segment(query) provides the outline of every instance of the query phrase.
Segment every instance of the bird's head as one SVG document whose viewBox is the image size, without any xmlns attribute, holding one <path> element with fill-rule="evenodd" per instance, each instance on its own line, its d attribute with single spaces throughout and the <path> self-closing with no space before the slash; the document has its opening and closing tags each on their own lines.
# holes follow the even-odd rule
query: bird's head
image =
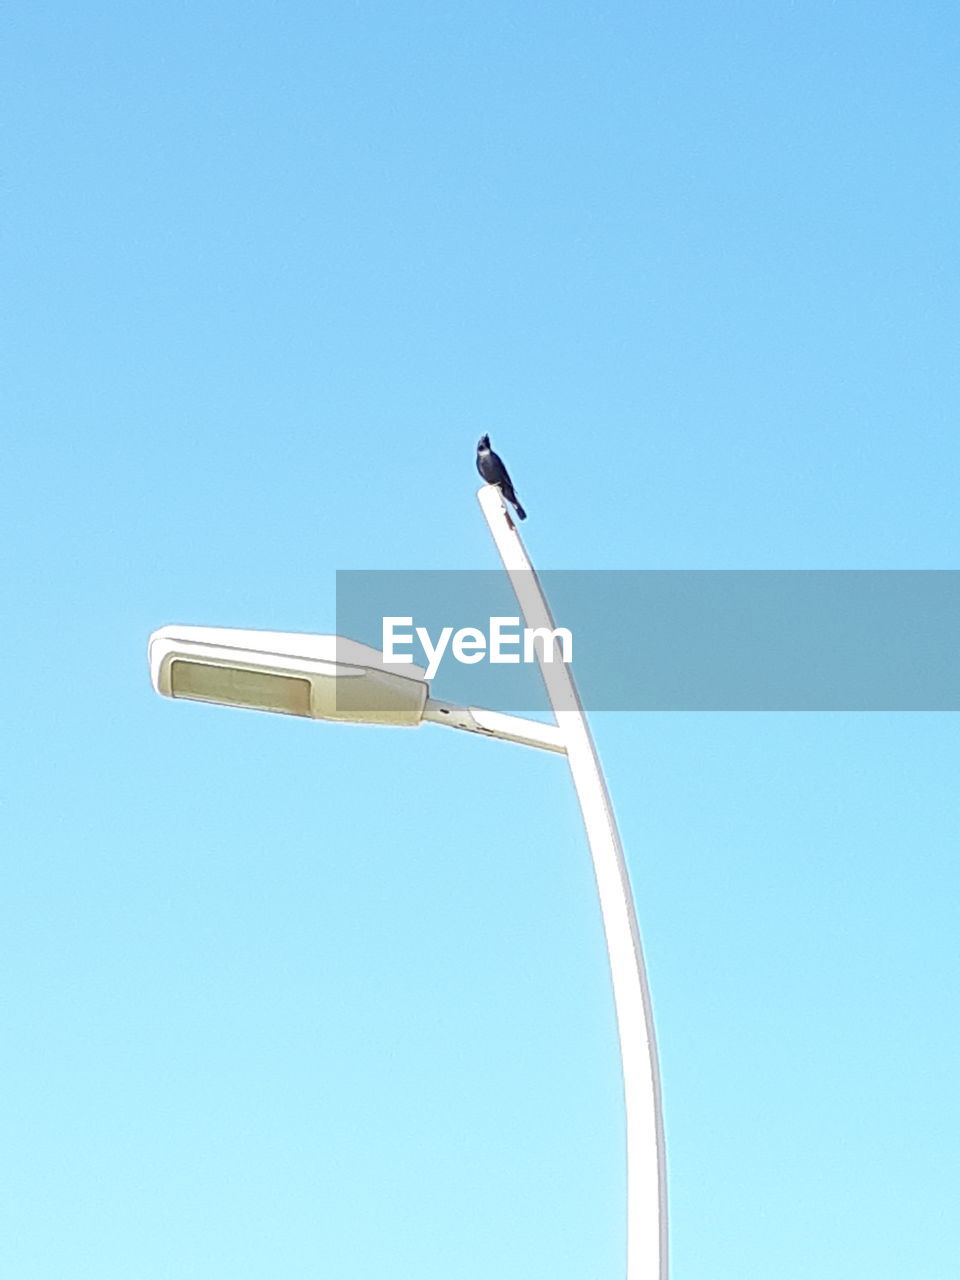
<svg viewBox="0 0 960 1280">
<path fill-rule="evenodd" d="M 489 435 L 485 434 L 479 439 L 477 447 L 478 451 L 490 449 L 490 440 Z"/>
</svg>

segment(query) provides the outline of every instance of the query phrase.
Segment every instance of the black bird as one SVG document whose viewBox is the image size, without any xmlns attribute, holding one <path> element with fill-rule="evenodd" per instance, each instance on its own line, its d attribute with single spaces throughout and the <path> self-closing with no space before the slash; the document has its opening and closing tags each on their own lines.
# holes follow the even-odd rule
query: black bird
<svg viewBox="0 0 960 1280">
<path fill-rule="evenodd" d="M 500 457 L 491 449 L 489 435 L 483 435 L 478 442 L 476 464 L 481 477 L 488 483 L 499 487 L 503 496 L 515 507 L 518 520 L 526 520 L 526 513 L 517 498 L 507 470 Z"/>
</svg>

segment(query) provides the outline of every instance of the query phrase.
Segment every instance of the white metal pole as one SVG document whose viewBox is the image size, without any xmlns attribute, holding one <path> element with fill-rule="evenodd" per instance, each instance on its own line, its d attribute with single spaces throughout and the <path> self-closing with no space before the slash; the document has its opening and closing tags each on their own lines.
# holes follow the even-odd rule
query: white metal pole
<svg viewBox="0 0 960 1280">
<path fill-rule="evenodd" d="M 625 1105 L 627 1174 L 627 1280 L 666 1280 L 668 1272 L 665 1147 L 659 1070 L 650 997 L 628 871 L 605 780 L 571 670 L 558 658 L 545 662 L 542 647 L 538 651 L 541 672 L 564 744 L 591 851 L 609 959 L 621 1052 Z M 497 487 L 488 485 L 478 490 L 478 499 L 528 627 L 555 629 L 555 624 L 540 583 Z"/>
</svg>

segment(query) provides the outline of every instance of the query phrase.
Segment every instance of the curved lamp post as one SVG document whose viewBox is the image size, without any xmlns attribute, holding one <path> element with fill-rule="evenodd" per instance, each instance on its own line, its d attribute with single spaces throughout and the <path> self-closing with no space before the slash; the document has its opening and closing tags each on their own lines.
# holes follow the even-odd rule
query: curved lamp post
<svg viewBox="0 0 960 1280">
<path fill-rule="evenodd" d="M 651 1003 L 628 871 L 608 791 L 572 672 L 555 654 L 549 660 L 542 647 L 537 651 L 541 672 L 566 751 L 590 847 L 608 951 L 621 1054 L 625 1105 L 627 1172 L 627 1280 L 666 1280 L 668 1269 L 666 1173 L 661 1088 Z M 477 496 L 528 628 L 556 628 L 541 585 L 497 487 L 481 486 Z"/>
<path fill-rule="evenodd" d="M 600 764 L 570 669 L 561 660 L 551 661 L 540 647 L 538 660 L 557 723 L 553 725 L 476 707 L 465 707 L 433 699 L 422 667 L 387 663 L 377 649 L 342 637 L 175 625 L 153 632 L 147 647 L 153 686 L 162 695 L 325 720 L 412 727 L 429 722 L 567 755 L 590 845 L 610 965 L 622 1063 L 626 1125 L 627 1185 L 627 1280 L 667 1280 L 667 1236 L 665 1161 L 660 1081 L 649 992 L 625 858 Z M 528 627 L 555 629 L 541 585 L 496 486 L 483 486 L 477 495 Z"/>
</svg>

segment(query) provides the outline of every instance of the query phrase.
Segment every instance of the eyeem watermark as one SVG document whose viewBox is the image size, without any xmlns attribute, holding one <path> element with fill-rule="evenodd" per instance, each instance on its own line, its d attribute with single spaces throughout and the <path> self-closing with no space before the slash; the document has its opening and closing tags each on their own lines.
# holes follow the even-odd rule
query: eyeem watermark
<svg viewBox="0 0 960 1280">
<path fill-rule="evenodd" d="M 537 575 L 557 618 L 570 630 L 563 653 L 558 631 L 543 638 L 557 661 L 571 658 L 570 636 L 576 637 L 576 671 L 581 703 L 591 711 L 960 711 L 960 570 L 596 570 L 548 570 Z M 336 632 L 380 650 L 397 673 L 428 666 L 438 698 L 534 716 L 550 708 L 534 657 L 541 647 L 536 637 L 525 638 L 512 579 L 499 570 L 338 570 Z"/>
<path fill-rule="evenodd" d="M 573 639 L 570 629 L 561 627 L 553 629 L 520 627 L 520 617 L 494 616 L 489 617 L 488 634 L 479 628 L 465 627 L 455 630 L 450 626 L 442 627 L 435 642 L 426 627 L 413 625 L 413 616 L 389 616 L 382 619 L 382 652 L 386 663 L 413 664 L 413 653 L 398 651 L 396 645 L 412 645 L 415 634 L 427 658 L 426 679 L 433 680 L 448 649 L 457 663 L 472 665 L 485 661 L 495 664 L 533 663 L 538 661 L 537 642 L 540 641 L 540 654 L 545 662 L 553 662 L 558 646 L 563 664 L 572 663 Z M 407 627 L 409 631 L 398 632 L 399 627 Z"/>
</svg>

